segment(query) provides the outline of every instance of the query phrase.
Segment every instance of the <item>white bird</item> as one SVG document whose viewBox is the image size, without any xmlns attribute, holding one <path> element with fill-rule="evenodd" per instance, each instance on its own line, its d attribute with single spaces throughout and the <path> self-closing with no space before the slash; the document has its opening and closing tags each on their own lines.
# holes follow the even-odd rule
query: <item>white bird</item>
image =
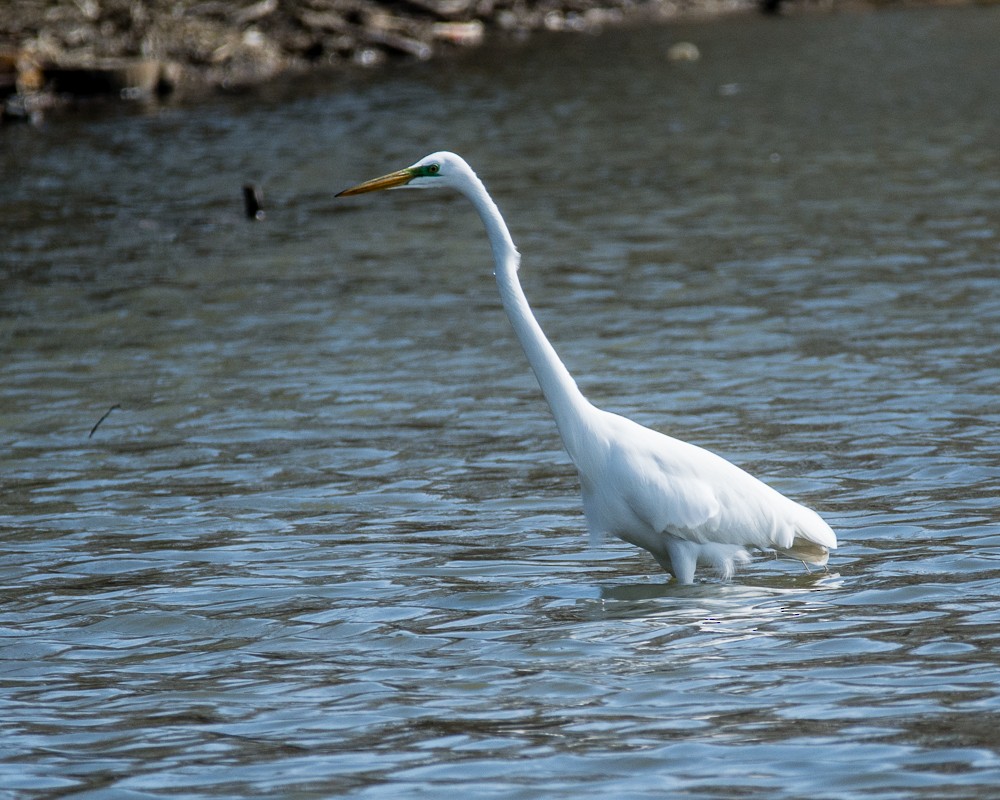
<svg viewBox="0 0 1000 800">
<path fill-rule="evenodd" d="M 692 583 L 697 565 L 711 565 L 723 578 L 731 578 L 736 565 L 750 560 L 748 549 L 771 550 L 813 564 L 824 565 L 837 542 L 835 533 L 817 513 L 794 501 L 714 453 L 647 428 L 623 416 L 598 409 L 584 397 L 534 317 L 518 280 L 520 257 L 501 214 L 479 178 L 462 158 L 448 151 L 429 155 L 411 166 L 342 191 L 338 197 L 401 187 L 455 189 L 471 201 L 484 223 L 495 262 L 495 275 L 502 303 L 548 403 L 566 449 L 579 474 L 585 517 L 592 537 L 598 541 L 610 534 L 649 551 L 662 567 L 682 583 Z"/>
</svg>

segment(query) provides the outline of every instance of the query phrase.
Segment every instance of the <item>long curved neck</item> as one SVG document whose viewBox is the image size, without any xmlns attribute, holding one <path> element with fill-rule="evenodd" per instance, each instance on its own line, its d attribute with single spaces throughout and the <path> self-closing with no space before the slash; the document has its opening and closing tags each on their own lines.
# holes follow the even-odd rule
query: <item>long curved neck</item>
<svg viewBox="0 0 1000 800">
<path fill-rule="evenodd" d="M 517 275 L 520 257 L 498 208 L 479 179 L 473 175 L 473 182 L 464 192 L 476 208 L 485 226 L 495 262 L 495 274 L 503 307 L 550 407 L 569 455 L 576 461 L 577 444 L 586 412 L 593 408 L 580 391 L 576 383 L 548 340 L 534 316 L 524 294 Z"/>
</svg>

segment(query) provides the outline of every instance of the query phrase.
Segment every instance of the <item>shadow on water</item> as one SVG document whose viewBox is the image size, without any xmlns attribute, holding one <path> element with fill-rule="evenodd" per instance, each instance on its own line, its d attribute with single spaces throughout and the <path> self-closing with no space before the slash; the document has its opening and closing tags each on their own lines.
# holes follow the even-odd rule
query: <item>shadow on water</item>
<svg viewBox="0 0 1000 800">
<path fill-rule="evenodd" d="M 806 593 L 813 589 L 825 590 L 838 588 L 842 583 L 840 574 L 815 570 L 811 573 L 794 576 L 784 576 L 772 575 L 765 578 L 752 575 L 740 575 L 733 583 L 710 580 L 692 585 L 682 585 L 672 582 L 606 586 L 600 586 L 600 597 L 604 600 L 632 602 L 670 598 L 678 600 L 682 604 L 689 600 L 710 598 L 724 604 L 746 602 L 769 597 L 778 597 L 788 594 L 797 595 Z"/>
</svg>

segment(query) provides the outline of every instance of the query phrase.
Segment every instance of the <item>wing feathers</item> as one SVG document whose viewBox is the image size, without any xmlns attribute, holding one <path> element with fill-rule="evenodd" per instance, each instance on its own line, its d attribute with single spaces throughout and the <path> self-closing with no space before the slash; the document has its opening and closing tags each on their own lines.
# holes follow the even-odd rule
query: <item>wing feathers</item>
<svg viewBox="0 0 1000 800">
<path fill-rule="evenodd" d="M 618 489 L 633 513 L 653 530 L 701 544 L 715 543 L 778 550 L 811 563 L 824 563 L 829 549 L 837 547 L 835 534 L 815 512 L 791 500 L 721 457 L 696 446 L 658 434 L 671 446 L 642 451 L 623 451 L 619 457 L 619 464 L 609 472 L 620 479 Z"/>
</svg>

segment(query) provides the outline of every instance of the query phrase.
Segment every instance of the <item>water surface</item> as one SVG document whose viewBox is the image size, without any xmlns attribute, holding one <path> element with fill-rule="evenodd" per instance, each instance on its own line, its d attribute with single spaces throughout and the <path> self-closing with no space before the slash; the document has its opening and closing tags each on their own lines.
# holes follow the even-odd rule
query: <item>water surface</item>
<svg viewBox="0 0 1000 800">
<path fill-rule="evenodd" d="M 1000 785 L 1000 514 L 1000 374 L 998 8 L 767 19 L 743 18 L 491 46 L 441 63 L 279 86 L 258 96 L 2 131 L 0 347 L 0 715 L 0 797 L 524 797 L 986 797 Z M 719 452 L 823 513 L 842 539 L 826 573 L 762 557 L 728 584 L 704 575 L 694 587 L 675 587 L 648 555 L 618 541 L 589 547 L 572 468 L 498 301 L 480 223 L 462 198 L 413 192 L 334 201 L 333 192 L 446 147 L 466 155 L 493 192 L 524 255 L 522 277 L 540 320 L 586 394 L 597 404 Z M 240 219 L 240 184 L 250 179 L 265 187 L 268 217 L 255 225 Z M 698 44 L 701 61 L 675 65 L 665 51 L 681 39 Z"/>
</svg>

